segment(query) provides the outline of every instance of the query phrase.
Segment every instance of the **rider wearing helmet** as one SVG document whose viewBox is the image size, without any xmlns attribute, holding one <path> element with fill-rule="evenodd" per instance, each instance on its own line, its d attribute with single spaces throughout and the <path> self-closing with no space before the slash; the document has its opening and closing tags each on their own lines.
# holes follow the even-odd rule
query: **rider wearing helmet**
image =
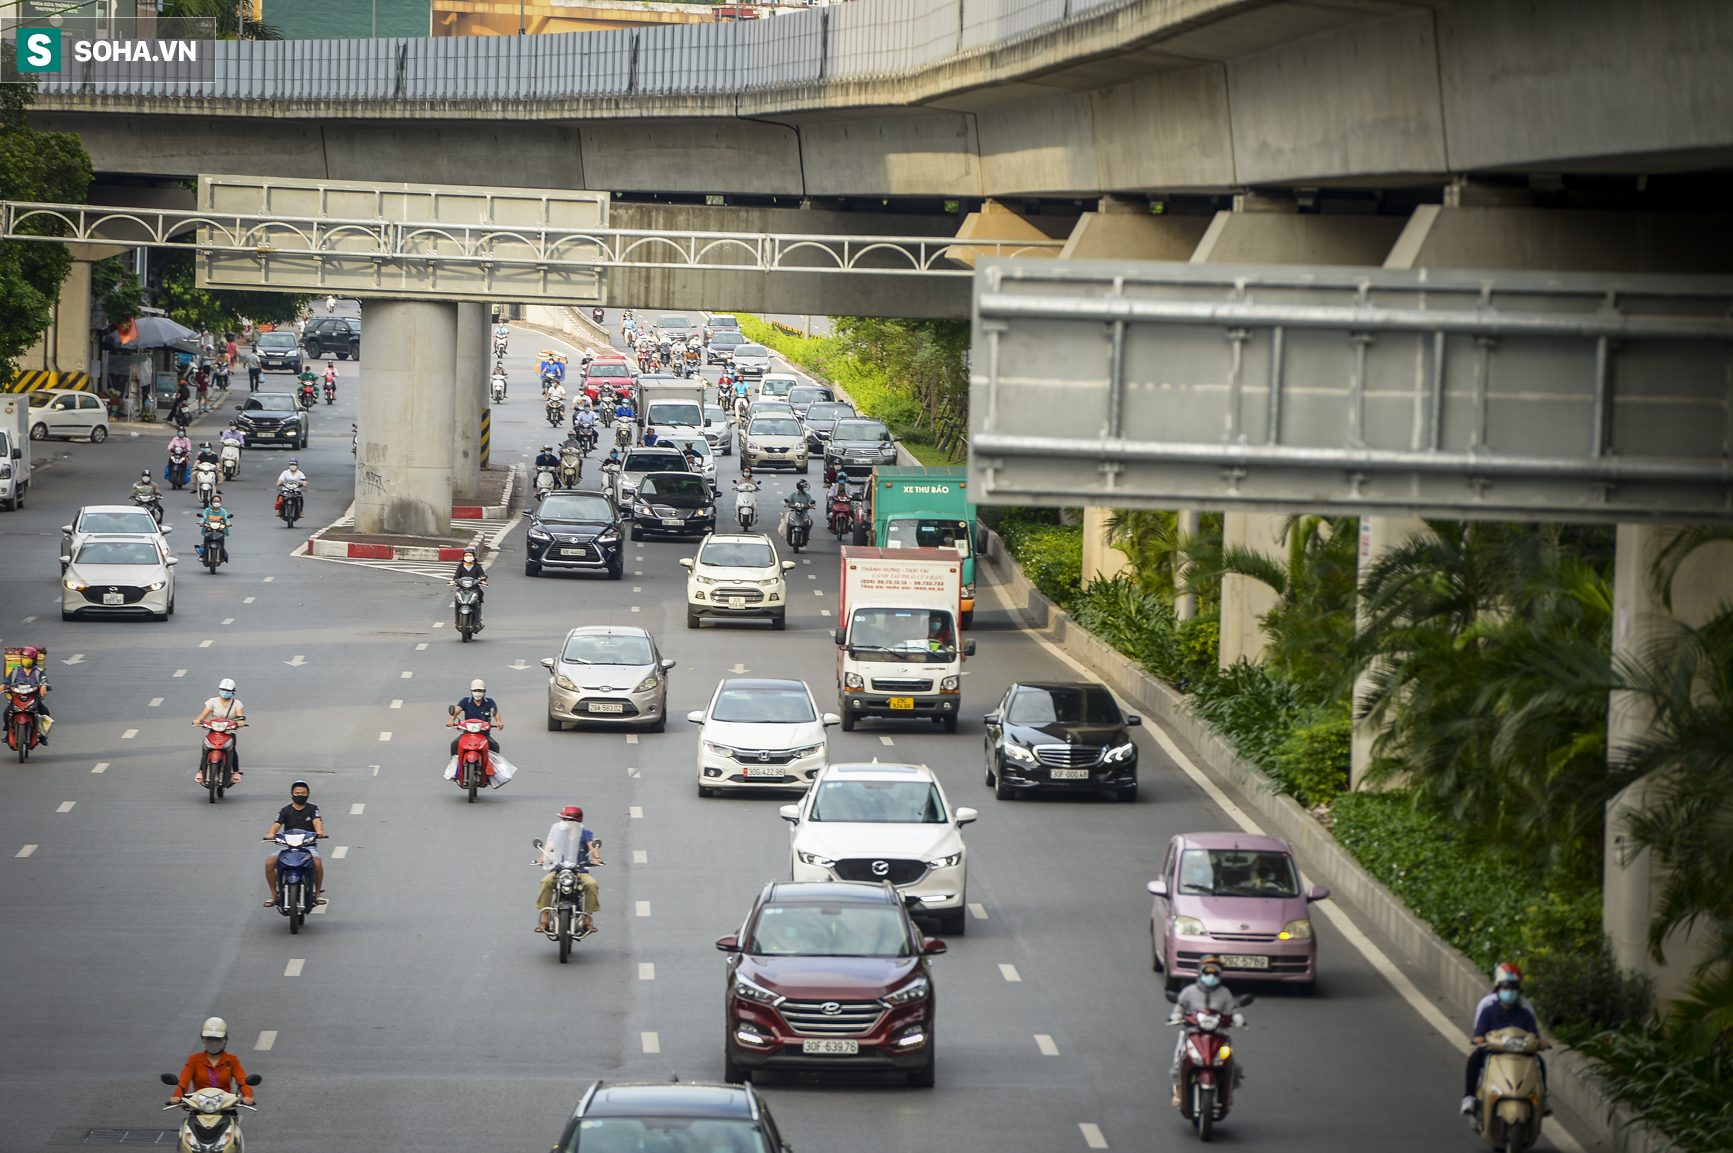
<svg viewBox="0 0 1733 1153">
<path fill-rule="evenodd" d="M 291 787 L 291 804 L 283 807 L 264 839 L 271 842 L 283 830 L 299 830 L 313 833 L 316 838 L 324 838 L 322 819 L 317 805 L 310 802 L 310 786 L 304 781 L 294 781 Z M 267 856 L 266 876 L 271 896 L 264 906 L 269 908 L 278 906 L 279 896 L 277 877 L 277 850 L 273 849 Z M 315 871 L 315 906 L 328 903 L 322 895 L 323 877 L 323 863 L 317 851 L 316 842 L 303 848 L 313 856 Z"/>
<path fill-rule="evenodd" d="M 1539 1036 L 1540 1030 L 1533 1006 L 1521 993 L 1523 973 L 1514 963 L 1499 963 L 1492 972 L 1494 990 L 1477 1004 L 1472 1030 L 1472 1042 L 1475 1047 L 1468 1057 L 1464 1094 L 1459 1111 L 1466 1116 L 1472 1114 L 1481 1076 L 1487 1057 L 1486 1036 L 1503 1028 L 1517 1027 Z M 1543 1085 L 1547 1083 L 1545 1062 L 1540 1061 Z M 1541 1040 L 1540 1049 L 1551 1048 L 1550 1042 Z"/>
<path fill-rule="evenodd" d="M 219 455 L 208 440 L 200 443 L 195 463 L 204 463 L 217 464 L 221 461 Z"/>
<path fill-rule="evenodd" d="M 535 459 L 534 468 L 538 474 L 542 469 L 548 469 L 558 476 L 559 458 L 551 444 L 545 444 Z"/>
<path fill-rule="evenodd" d="M 211 1017 L 205 1021 L 201 1030 L 203 1049 L 190 1055 L 183 1068 L 170 1103 L 178 1104 L 187 1093 L 201 1089 L 214 1088 L 239 1095 L 244 1105 L 255 1104 L 251 1089 L 247 1084 L 247 1074 L 237 1058 L 225 1050 L 229 1025 L 220 1017 Z"/>
<path fill-rule="evenodd" d="M 307 477 L 300 469 L 296 458 L 291 458 L 287 463 L 287 467 L 280 473 L 275 483 L 279 487 L 286 483 L 292 481 L 298 484 L 304 489 L 310 489 Z"/>
<path fill-rule="evenodd" d="M 27 646 L 22 651 L 18 665 L 5 675 L 5 684 L 9 686 L 34 685 L 40 689 L 37 695 L 37 711 L 44 717 L 51 717 L 46 702 L 46 696 L 51 690 L 46 674 L 45 662 L 39 650 L 32 646 Z M 12 708 L 9 696 L 6 702 L 4 721 L 0 721 L 0 727 L 9 727 Z M 38 744 L 45 746 L 49 743 L 46 728 L 38 726 Z"/>
<path fill-rule="evenodd" d="M 1230 1017 L 1235 1025 L 1243 1025 L 1243 1017 L 1237 1013 L 1235 998 L 1222 981 L 1223 965 L 1219 956 L 1209 954 L 1198 961 L 1198 975 L 1196 981 L 1185 986 L 1178 995 L 1168 1020 L 1169 1025 L 1182 1024 L 1185 1015 L 1208 1011 Z M 1182 1029 L 1178 1036 L 1170 1071 L 1173 1084 L 1173 1107 L 1180 1108 L 1179 1089 L 1180 1066 L 1186 1034 Z M 1243 1076 L 1243 1065 L 1240 1057 L 1235 1054 L 1236 1076 Z"/>
<path fill-rule="evenodd" d="M 602 864 L 592 832 L 583 825 L 583 810 L 576 805 L 564 807 L 550 830 L 535 863 L 545 870 L 538 892 L 537 900 L 538 920 L 535 931 L 542 934 L 548 931 L 557 868 L 564 863 L 574 865 L 584 894 L 585 915 L 590 923 L 585 928 L 589 931 L 596 931 L 594 916 L 599 910 L 599 885 L 587 866 Z"/>
<path fill-rule="evenodd" d="M 484 681 L 476 679 L 471 682 L 469 695 L 461 698 L 451 709 L 447 727 L 456 727 L 460 720 L 491 720 L 495 728 L 503 731 L 503 724 L 497 704 L 494 699 L 487 695 Z M 499 752 L 498 741 L 490 734 L 488 740 L 490 751 Z M 454 757 L 457 753 L 458 738 L 451 741 L 450 752 Z"/>
<path fill-rule="evenodd" d="M 210 717 L 217 716 L 235 721 L 241 727 L 245 727 L 245 711 L 243 703 L 236 697 L 237 684 L 232 678 L 224 678 L 219 683 L 217 696 L 207 699 L 202 712 L 192 723 L 195 727 L 201 725 Z M 242 779 L 238 758 L 238 732 L 229 745 L 231 779 L 237 785 Z M 198 784 L 203 785 L 202 767 L 195 779 Z"/>
<path fill-rule="evenodd" d="M 162 495 L 160 490 L 148 470 L 143 470 L 140 479 L 134 484 L 133 493 L 135 497 L 144 497 L 150 500 L 160 501 Z"/>
<path fill-rule="evenodd" d="M 455 586 L 458 579 L 467 577 L 475 579 L 478 583 L 478 603 L 484 603 L 487 578 L 485 570 L 481 565 L 474 550 L 467 547 L 448 584 Z M 477 633 L 485 626 L 478 621 L 476 627 Z"/>
</svg>

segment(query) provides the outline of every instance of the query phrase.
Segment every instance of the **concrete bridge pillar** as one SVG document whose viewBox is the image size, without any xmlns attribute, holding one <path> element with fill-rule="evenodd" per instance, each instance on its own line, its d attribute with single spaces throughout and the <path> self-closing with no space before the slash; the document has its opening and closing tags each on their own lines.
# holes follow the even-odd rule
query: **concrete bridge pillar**
<svg viewBox="0 0 1733 1153">
<path fill-rule="evenodd" d="M 1278 594 L 1266 584 L 1245 576 L 1227 574 L 1222 577 L 1220 616 L 1219 666 L 1226 668 L 1243 658 L 1254 664 L 1261 663 L 1269 638 L 1263 629 L 1261 618 L 1278 604 Z M 1228 511 L 1224 516 L 1224 549 L 1239 545 L 1286 565 L 1287 519 L 1284 515 Z"/>
<path fill-rule="evenodd" d="M 491 359 L 491 320 L 488 307 L 480 303 L 460 302 L 457 306 L 457 327 L 454 363 L 455 393 L 452 490 L 454 498 L 475 499 L 480 498 L 480 430 L 482 414 L 486 407 Z"/>
<path fill-rule="evenodd" d="M 366 318 L 369 354 L 362 360 L 355 507 L 358 532 L 444 537 L 449 534 L 452 493 L 456 385 L 454 369 L 458 330 L 458 304 L 451 302 L 369 298 Z"/>
</svg>

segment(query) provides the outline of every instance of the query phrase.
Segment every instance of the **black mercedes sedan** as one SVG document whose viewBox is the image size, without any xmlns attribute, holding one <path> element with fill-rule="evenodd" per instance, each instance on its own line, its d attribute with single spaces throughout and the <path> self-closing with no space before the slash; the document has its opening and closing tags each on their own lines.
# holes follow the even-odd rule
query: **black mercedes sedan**
<svg viewBox="0 0 1733 1153">
<path fill-rule="evenodd" d="M 620 580 L 623 574 L 622 524 L 613 502 L 600 492 L 556 489 L 548 493 L 538 505 L 522 512 L 531 521 L 527 532 L 525 574 L 533 577 L 549 572 L 605 572 L 609 580 Z"/>
<path fill-rule="evenodd" d="M 714 531 L 716 520 L 715 504 L 710 486 L 703 475 L 686 472 L 657 472 L 644 475 L 630 501 L 630 539 L 641 542 L 645 535 L 705 536 Z"/>
<path fill-rule="evenodd" d="M 1136 800 L 1138 749 L 1127 728 L 1142 724 L 1137 715 L 1123 715 L 1109 690 L 1103 684 L 1084 682 L 1018 682 L 1009 686 L 997 711 L 985 715 L 985 782 L 1001 801 L 1034 790 L 1109 791 L 1122 801 Z"/>
</svg>

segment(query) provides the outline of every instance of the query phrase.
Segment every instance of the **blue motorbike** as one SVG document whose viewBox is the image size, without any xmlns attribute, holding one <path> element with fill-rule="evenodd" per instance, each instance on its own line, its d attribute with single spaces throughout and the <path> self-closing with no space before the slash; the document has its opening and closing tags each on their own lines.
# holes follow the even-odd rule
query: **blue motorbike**
<svg viewBox="0 0 1733 1153">
<path fill-rule="evenodd" d="M 279 831 L 274 840 L 283 847 L 277 854 L 276 865 L 279 899 L 276 907 L 281 915 L 288 917 L 291 933 L 297 934 L 314 902 L 315 861 L 311 850 L 317 835 L 307 830 L 291 829 Z"/>
</svg>

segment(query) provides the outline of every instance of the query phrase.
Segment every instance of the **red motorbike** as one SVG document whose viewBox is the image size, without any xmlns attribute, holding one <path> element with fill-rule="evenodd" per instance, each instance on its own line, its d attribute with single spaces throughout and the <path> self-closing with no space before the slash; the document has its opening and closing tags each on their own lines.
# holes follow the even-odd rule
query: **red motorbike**
<svg viewBox="0 0 1733 1153">
<path fill-rule="evenodd" d="M 20 684 L 6 687 L 6 739 L 9 746 L 16 751 L 20 763 L 27 761 L 31 751 L 40 743 L 40 689 L 37 685 Z"/>
<path fill-rule="evenodd" d="M 479 790 L 488 785 L 493 773 L 490 754 L 489 739 L 492 722 L 485 719 L 466 719 L 459 722 L 458 761 L 455 780 L 459 788 L 467 790 L 469 802 L 473 803 Z"/>
<path fill-rule="evenodd" d="M 1237 1013 L 1231 1016 L 1213 1011 L 1201 1011 L 1182 1015 L 1185 1031 L 1181 1049 L 1178 1090 L 1180 1112 L 1196 1129 L 1201 1140 L 1210 1141 L 1214 1125 L 1226 1117 L 1232 1103 L 1237 1073 L 1227 1029 L 1240 1021 Z M 1251 1004 L 1255 998 L 1247 993 L 1239 997 L 1235 1003 L 1241 1007 Z M 1175 1001 L 1178 994 L 1169 991 L 1168 1000 Z"/>
<path fill-rule="evenodd" d="M 832 494 L 829 501 L 828 528 L 839 539 L 853 532 L 854 516 L 852 502 L 846 492 L 844 494 Z"/>
<path fill-rule="evenodd" d="M 210 803 L 216 803 L 234 783 L 233 777 L 236 760 L 236 734 L 242 723 L 237 719 L 211 717 L 200 725 L 207 730 L 201 753 L 201 773 Z"/>
</svg>

